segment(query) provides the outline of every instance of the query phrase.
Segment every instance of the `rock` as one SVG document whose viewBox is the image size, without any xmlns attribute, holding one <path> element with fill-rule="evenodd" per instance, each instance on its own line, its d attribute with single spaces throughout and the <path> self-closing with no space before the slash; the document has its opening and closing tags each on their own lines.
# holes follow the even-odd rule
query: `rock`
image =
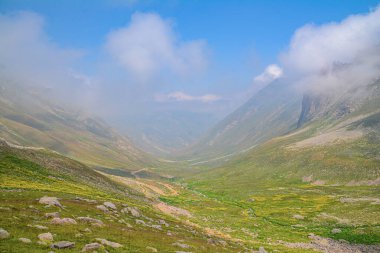
<svg viewBox="0 0 380 253">
<path fill-rule="evenodd" d="M 103 205 L 108 208 L 113 210 L 117 210 L 117 208 L 115 204 L 111 202 L 104 202 Z"/>
<path fill-rule="evenodd" d="M 26 226 L 31 227 L 33 227 L 39 229 L 44 230 L 48 229 L 48 227 L 40 225 L 33 225 L 29 224 Z"/>
<path fill-rule="evenodd" d="M 295 219 L 302 220 L 304 219 L 304 216 L 296 214 L 297 215 L 293 215 L 294 220 Z"/>
<path fill-rule="evenodd" d="M 19 238 L 19 242 L 20 241 L 24 243 L 31 243 L 31 240 L 27 238 Z"/>
<path fill-rule="evenodd" d="M 102 226 L 105 224 L 100 220 L 89 217 L 77 217 L 77 221 L 78 220 L 81 222 L 88 223 L 92 225 L 95 225 Z"/>
<path fill-rule="evenodd" d="M 342 229 L 337 228 L 333 228 L 335 229 L 332 229 L 331 233 L 336 234 L 343 232 L 340 230 Z"/>
<path fill-rule="evenodd" d="M 63 249 L 76 247 L 74 242 L 65 241 L 61 241 L 50 245 L 51 248 Z"/>
<path fill-rule="evenodd" d="M 159 222 L 159 224 L 166 226 L 164 227 L 169 227 L 169 225 L 166 221 L 161 219 L 162 220 L 157 221 Z"/>
<path fill-rule="evenodd" d="M 138 220 L 138 219 L 134 222 L 136 222 L 136 224 L 142 225 L 146 225 L 146 223 L 142 220 Z"/>
<path fill-rule="evenodd" d="M 190 246 L 186 244 L 178 242 L 176 242 L 171 245 L 176 246 L 177 246 L 181 248 L 190 248 Z"/>
<path fill-rule="evenodd" d="M 0 228 L 0 239 L 4 239 L 9 237 L 10 235 L 8 231 L 2 228 Z"/>
<path fill-rule="evenodd" d="M 155 248 L 148 246 L 145 248 L 151 252 L 157 252 L 159 251 Z"/>
<path fill-rule="evenodd" d="M 267 251 L 263 248 L 265 247 L 260 247 L 258 253 L 267 253 Z"/>
<path fill-rule="evenodd" d="M 83 201 L 89 203 L 94 203 L 92 204 L 98 203 L 96 202 L 98 201 L 89 199 L 78 197 L 76 197 L 75 200 L 79 201 Z"/>
<path fill-rule="evenodd" d="M 132 216 L 137 217 L 141 217 L 141 215 L 137 209 L 133 207 L 127 207 L 125 208 L 124 208 L 120 211 L 123 213 L 127 213 L 125 214 L 131 213 Z"/>
<path fill-rule="evenodd" d="M 44 204 L 50 206 L 56 206 L 61 208 L 63 207 L 56 197 L 51 197 L 45 196 L 41 198 L 40 198 L 39 202 L 40 204 Z"/>
<path fill-rule="evenodd" d="M 86 227 L 83 231 L 87 233 L 91 233 L 92 232 L 91 229 L 87 228 Z"/>
<path fill-rule="evenodd" d="M 302 182 L 307 183 L 308 183 L 312 182 L 313 178 L 313 175 L 308 175 L 310 176 L 306 176 L 302 177 Z"/>
<path fill-rule="evenodd" d="M 70 218 L 53 218 L 51 221 L 52 224 L 60 225 L 73 224 L 77 224 L 77 223 L 74 219 Z"/>
<path fill-rule="evenodd" d="M 80 238 L 84 236 L 83 235 L 82 233 L 76 233 L 75 236 L 76 238 Z"/>
<path fill-rule="evenodd" d="M 162 229 L 161 225 L 151 225 L 151 227 L 159 230 L 163 230 Z"/>
<path fill-rule="evenodd" d="M 83 247 L 82 252 L 85 252 L 95 250 L 100 248 L 101 246 L 101 244 L 100 244 L 96 242 L 94 243 L 87 244 Z"/>
<path fill-rule="evenodd" d="M 102 205 L 98 205 L 97 207 L 96 205 L 96 208 L 106 213 L 109 212 L 109 211 L 106 206 Z"/>
<path fill-rule="evenodd" d="M 53 241 L 53 235 L 49 232 L 47 233 L 43 233 L 38 235 L 39 240 L 42 242 L 49 242 Z"/>
<path fill-rule="evenodd" d="M 56 218 L 60 217 L 60 213 L 56 212 L 51 212 L 53 213 L 46 213 L 44 216 L 47 218 Z"/>
<path fill-rule="evenodd" d="M 114 248 L 118 248 L 122 247 L 122 245 L 118 243 L 106 240 L 107 239 L 97 238 L 95 239 L 100 242 L 102 244 L 106 246 L 108 246 Z"/>
</svg>

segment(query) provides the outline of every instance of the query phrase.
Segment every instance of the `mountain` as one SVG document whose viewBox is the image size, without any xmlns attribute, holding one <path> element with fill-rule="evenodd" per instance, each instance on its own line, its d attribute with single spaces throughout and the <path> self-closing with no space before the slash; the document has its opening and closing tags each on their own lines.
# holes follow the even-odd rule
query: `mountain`
<svg viewBox="0 0 380 253">
<path fill-rule="evenodd" d="M 145 151 L 163 157 L 169 157 L 178 150 L 184 149 L 193 143 L 208 129 L 212 126 L 217 123 L 218 118 L 212 114 L 199 112 L 192 112 L 182 111 L 157 111 L 153 113 L 141 115 L 137 115 L 133 117 L 129 117 L 127 122 L 118 122 L 118 124 L 139 147 Z"/>
<path fill-rule="evenodd" d="M 3 81 L 0 85 L 0 137 L 19 145 L 30 146 L 37 146 L 51 149 L 60 153 L 79 160 L 88 164 L 110 167 L 115 167 L 133 170 L 154 166 L 156 160 L 139 149 L 127 138 L 118 133 L 100 119 L 94 117 L 90 117 L 73 109 L 68 109 L 51 100 L 45 99 L 44 90 L 35 88 L 22 86 L 10 81 Z"/>
<path fill-rule="evenodd" d="M 291 88 L 279 81 L 276 81 L 255 94 L 252 98 L 206 133 L 202 138 L 183 152 L 181 157 L 198 161 L 203 159 L 227 156 L 244 150 L 248 150 L 276 136 L 281 135 L 293 130 L 297 127 L 297 121 L 300 113 L 302 96 L 298 94 Z"/>
</svg>

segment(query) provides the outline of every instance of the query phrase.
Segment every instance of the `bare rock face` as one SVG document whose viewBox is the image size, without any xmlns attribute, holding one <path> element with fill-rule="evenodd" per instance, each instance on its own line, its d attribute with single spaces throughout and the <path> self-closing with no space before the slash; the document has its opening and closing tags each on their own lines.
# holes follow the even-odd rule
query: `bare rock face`
<svg viewBox="0 0 380 253">
<path fill-rule="evenodd" d="M 63 207 L 60 202 L 59 202 L 57 197 L 51 197 L 45 196 L 43 197 L 39 200 L 40 205 L 41 204 L 44 204 L 50 206 L 56 206 L 61 208 Z"/>
<path fill-rule="evenodd" d="M 59 249 L 64 249 L 71 248 L 75 247 L 75 243 L 73 242 L 65 241 L 61 241 L 56 243 L 55 243 L 50 246 L 50 247 L 54 249 L 54 248 Z"/>
<path fill-rule="evenodd" d="M 87 244 L 83 247 L 82 252 L 93 251 L 100 248 L 102 245 L 96 242 L 94 243 Z"/>
<path fill-rule="evenodd" d="M 9 232 L 5 230 L 2 228 L 0 228 L 0 239 L 5 239 L 9 237 L 10 236 Z"/>
<path fill-rule="evenodd" d="M 70 224 L 74 225 L 78 223 L 73 219 L 71 218 L 53 218 L 51 221 L 52 224 L 61 225 L 66 225 Z"/>
</svg>

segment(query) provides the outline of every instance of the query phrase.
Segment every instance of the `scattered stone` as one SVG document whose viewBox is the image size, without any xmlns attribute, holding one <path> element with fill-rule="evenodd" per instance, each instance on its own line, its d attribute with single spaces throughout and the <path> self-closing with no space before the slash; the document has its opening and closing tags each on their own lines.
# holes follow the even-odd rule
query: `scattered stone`
<svg viewBox="0 0 380 253">
<path fill-rule="evenodd" d="M 163 230 L 162 229 L 161 225 L 151 225 L 151 227 L 159 230 Z"/>
<path fill-rule="evenodd" d="M 347 242 L 341 241 L 337 241 L 330 238 L 324 238 L 313 234 L 309 234 L 309 239 L 313 240 L 309 243 L 301 242 L 292 243 L 288 242 L 283 242 L 284 245 L 291 248 L 312 249 L 323 252 L 345 253 L 372 252 L 380 252 L 380 244 L 375 245 L 353 244 Z"/>
<path fill-rule="evenodd" d="M 83 201 L 89 203 L 94 203 L 94 204 L 98 202 L 95 200 L 88 199 L 79 197 L 76 197 L 75 200 L 79 201 Z"/>
<path fill-rule="evenodd" d="M 335 229 L 332 229 L 331 233 L 336 234 L 343 232 L 340 230 L 342 229 L 337 228 L 333 228 Z"/>
<path fill-rule="evenodd" d="M 45 230 L 49 228 L 48 227 L 40 225 L 33 225 L 29 224 L 26 226 L 36 228 L 41 230 Z"/>
<path fill-rule="evenodd" d="M 131 213 L 132 216 L 135 217 L 140 217 L 141 215 L 137 209 L 133 207 L 125 207 L 127 208 L 123 208 L 121 211 L 121 212 L 126 214 Z"/>
<path fill-rule="evenodd" d="M 73 224 L 77 224 L 77 223 L 74 219 L 70 218 L 53 218 L 51 221 L 52 224 L 60 225 Z"/>
<path fill-rule="evenodd" d="M 139 219 L 135 220 L 136 224 L 142 225 L 146 225 L 145 221 L 141 220 L 137 220 Z"/>
<path fill-rule="evenodd" d="M 95 250 L 100 248 L 101 246 L 101 244 L 100 244 L 96 242 L 94 243 L 87 244 L 83 247 L 82 252 L 85 252 Z"/>
<path fill-rule="evenodd" d="M 151 252 L 157 252 L 159 251 L 155 248 L 148 246 L 145 248 Z"/>
<path fill-rule="evenodd" d="M 20 241 L 24 243 L 31 243 L 32 241 L 30 239 L 26 238 L 19 238 L 19 242 Z"/>
<path fill-rule="evenodd" d="M 108 208 L 110 209 L 117 210 L 117 208 L 115 204 L 111 202 L 104 202 L 103 205 Z"/>
<path fill-rule="evenodd" d="M 76 247 L 74 242 L 65 241 L 61 241 L 50 245 L 51 248 L 63 249 Z"/>
<path fill-rule="evenodd" d="M 304 216 L 297 214 L 295 215 L 293 215 L 294 220 L 295 219 L 302 220 L 304 219 Z"/>
<path fill-rule="evenodd" d="M 49 242 L 53 241 L 53 235 L 49 232 L 47 233 L 43 233 L 38 235 L 39 240 L 42 242 Z"/>
<path fill-rule="evenodd" d="M 267 251 L 263 248 L 265 247 L 260 247 L 258 253 L 267 253 Z"/>
<path fill-rule="evenodd" d="M 110 212 L 109 211 L 106 206 L 102 205 L 98 205 L 97 207 L 96 205 L 96 208 L 106 213 Z"/>
<path fill-rule="evenodd" d="M 60 217 L 60 213 L 56 212 L 51 212 L 53 213 L 46 213 L 44 216 L 47 218 L 59 218 Z"/>
<path fill-rule="evenodd" d="M 102 226 L 105 224 L 100 220 L 89 217 L 77 217 L 77 221 L 78 220 L 81 222 L 88 223 L 92 225 Z"/>
<path fill-rule="evenodd" d="M 39 202 L 40 204 L 44 204 L 50 206 L 56 206 L 61 208 L 63 207 L 60 202 L 59 202 L 57 197 L 51 197 L 45 196 L 41 198 L 40 198 Z"/>
<path fill-rule="evenodd" d="M 322 186 L 326 184 L 326 181 L 322 180 L 317 180 L 313 182 L 310 184 L 317 186 Z"/>
<path fill-rule="evenodd" d="M 164 227 L 169 227 L 169 225 L 166 221 L 161 219 L 160 221 L 159 219 L 159 224 L 166 226 Z"/>
<path fill-rule="evenodd" d="M 313 178 L 313 175 L 309 175 L 311 176 L 306 176 L 302 177 L 302 182 L 307 183 L 308 183 L 312 182 Z"/>
<path fill-rule="evenodd" d="M 106 240 L 107 239 L 97 238 L 95 239 L 100 242 L 102 244 L 106 246 L 108 246 L 114 248 L 118 248 L 122 247 L 122 245 L 118 243 Z"/>
<path fill-rule="evenodd" d="M 92 229 L 87 228 L 86 228 L 82 231 L 89 233 L 93 232 L 90 230 Z"/>
<path fill-rule="evenodd" d="M 10 233 L 4 229 L 2 228 L 0 228 L 0 239 L 5 239 L 9 237 L 10 235 Z"/>
<path fill-rule="evenodd" d="M 188 248 L 192 247 L 188 245 L 183 243 L 177 242 L 176 242 L 171 245 L 176 246 L 177 246 L 181 248 Z"/>
<path fill-rule="evenodd" d="M 83 237 L 83 234 L 82 233 L 78 233 L 74 235 L 76 236 L 74 237 L 79 238 Z"/>
</svg>

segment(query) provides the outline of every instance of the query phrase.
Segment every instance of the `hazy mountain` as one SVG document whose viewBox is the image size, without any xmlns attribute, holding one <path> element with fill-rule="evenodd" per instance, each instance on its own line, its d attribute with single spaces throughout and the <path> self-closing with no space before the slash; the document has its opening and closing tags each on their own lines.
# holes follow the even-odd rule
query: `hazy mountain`
<svg viewBox="0 0 380 253">
<path fill-rule="evenodd" d="M 117 123 L 132 140 L 143 150 L 160 156 L 169 156 L 179 150 L 187 147 L 193 143 L 208 129 L 217 123 L 218 118 L 214 114 L 197 112 L 175 111 L 158 111 L 153 113 L 141 115 L 137 115 L 133 117 L 128 117 L 127 122 L 119 122 Z"/>
<path fill-rule="evenodd" d="M 110 167 L 120 167 L 132 170 L 148 166 L 152 166 L 155 160 L 151 157 L 135 147 L 130 140 L 118 133 L 100 119 L 88 116 L 75 110 L 65 108 L 50 100 L 44 99 L 44 90 L 22 86 L 9 81 L 3 81 L 0 85 L 0 137 L 17 144 L 22 145 L 43 147 L 51 149 L 63 154 L 77 159 L 86 163 Z"/>
<path fill-rule="evenodd" d="M 281 82 L 277 81 L 266 87 L 257 93 L 243 105 L 224 119 L 209 131 L 198 141 L 192 146 L 185 150 L 183 157 L 193 158 L 197 160 L 214 157 L 232 154 L 244 150 L 249 149 L 272 138 L 286 133 L 296 128 L 301 108 L 301 104 L 302 96 Z"/>
</svg>

